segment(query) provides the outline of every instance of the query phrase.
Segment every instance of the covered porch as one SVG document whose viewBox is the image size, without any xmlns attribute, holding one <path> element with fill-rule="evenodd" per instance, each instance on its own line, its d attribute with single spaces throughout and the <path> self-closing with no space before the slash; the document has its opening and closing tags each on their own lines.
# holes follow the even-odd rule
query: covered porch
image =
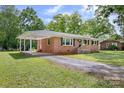
<svg viewBox="0 0 124 93">
<path fill-rule="evenodd" d="M 37 48 L 37 42 L 40 41 L 41 42 L 43 39 L 50 38 L 46 36 L 47 37 L 40 37 L 42 38 L 31 36 L 33 37 L 22 36 L 24 37 L 17 37 L 19 40 L 19 49 L 20 53 L 27 54 L 25 55 L 39 56 L 51 55 L 51 53 L 48 53 L 38 52 L 37 49 L 34 49 L 33 46 L 33 41 L 36 41 L 36 46 Z M 27 40 L 29 43 L 28 48 L 29 48 L 27 51 L 26 42 Z M 42 48 L 41 44 L 40 44 L 40 48 Z"/>
</svg>

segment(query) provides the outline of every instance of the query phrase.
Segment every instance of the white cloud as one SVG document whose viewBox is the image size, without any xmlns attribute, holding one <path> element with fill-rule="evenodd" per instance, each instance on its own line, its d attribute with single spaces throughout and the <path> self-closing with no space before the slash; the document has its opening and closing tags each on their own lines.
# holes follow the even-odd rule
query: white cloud
<svg viewBox="0 0 124 93">
<path fill-rule="evenodd" d="M 45 23 L 49 23 L 52 19 L 53 18 L 46 18 L 44 19 Z"/>
<path fill-rule="evenodd" d="M 86 13 L 91 12 L 95 12 L 95 10 L 99 7 L 95 5 L 90 6 L 92 5 L 88 6 L 90 5 L 83 5 L 80 11 L 84 12 L 88 12 Z"/>
<path fill-rule="evenodd" d="M 72 15 L 71 14 L 73 13 L 71 12 L 62 12 L 62 14 Z"/>
<path fill-rule="evenodd" d="M 84 5 L 86 6 L 82 5 L 81 8 L 80 10 L 79 8 L 79 12 L 82 16 L 82 18 L 87 19 L 94 18 L 95 16 L 95 10 L 99 7 L 95 5 Z"/>
<path fill-rule="evenodd" d="M 89 10 L 89 6 L 88 5 L 84 5 L 82 6 L 84 10 Z"/>
<path fill-rule="evenodd" d="M 79 10 L 82 12 L 90 12 L 91 10 L 91 8 L 87 5 L 83 5 L 81 9 Z"/>
<path fill-rule="evenodd" d="M 98 9 L 98 6 L 94 5 L 93 4 L 93 9 L 94 11 Z"/>
<path fill-rule="evenodd" d="M 58 12 L 62 6 L 63 5 L 59 5 L 55 6 L 52 8 L 47 9 L 46 13 L 44 14 L 54 14 Z"/>
<path fill-rule="evenodd" d="M 113 25 L 115 25 L 113 22 L 115 18 L 116 20 L 117 16 L 116 14 L 112 14 L 114 15 L 110 15 L 109 18 L 109 22 Z"/>
<path fill-rule="evenodd" d="M 115 29 L 118 34 L 122 34 L 120 32 L 120 29 L 118 25 L 112 22 L 116 19 L 117 19 L 117 14 L 113 14 L 109 16 L 109 22 L 113 25 Z"/>
</svg>

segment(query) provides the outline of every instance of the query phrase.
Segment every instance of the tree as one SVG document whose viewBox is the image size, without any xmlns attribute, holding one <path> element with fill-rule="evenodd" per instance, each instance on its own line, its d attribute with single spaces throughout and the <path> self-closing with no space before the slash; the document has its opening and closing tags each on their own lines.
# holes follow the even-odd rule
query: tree
<svg viewBox="0 0 124 93">
<path fill-rule="evenodd" d="M 47 29 L 57 31 L 59 32 L 63 32 L 75 34 L 80 34 L 82 22 L 81 16 L 76 12 L 72 13 L 71 15 L 63 14 L 59 14 L 54 16 L 52 21 L 47 25 Z"/>
<path fill-rule="evenodd" d="M 96 37 L 97 38 L 103 35 L 109 34 L 110 35 L 111 35 L 115 32 L 114 27 L 108 22 L 110 21 L 103 19 L 105 20 L 98 21 L 98 20 L 94 18 L 95 19 L 91 19 L 87 21 L 86 20 L 84 24 L 82 24 L 82 29 L 81 34 L 87 34 L 93 36 L 91 37 Z"/>
<path fill-rule="evenodd" d="M 99 19 L 103 18 L 107 18 L 112 14 L 117 14 L 117 19 L 114 20 L 114 24 L 115 23 L 120 27 L 120 31 L 124 39 L 124 6 L 122 5 L 106 5 L 104 6 L 99 6 L 97 10 L 96 11 L 96 17 Z"/>
<path fill-rule="evenodd" d="M 20 21 L 20 26 L 23 31 L 37 30 L 42 30 L 46 27 L 45 26 L 42 20 L 39 18 L 38 17 L 36 14 L 36 12 L 33 8 L 27 7 L 27 8 L 22 10 L 22 12 L 21 12 L 19 17 Z"/>
<path fill-rule="evenodd" d="M 68 18 L 69 18 L 68 15 L 63 14 L 59 14 L 54 16 L 52 21 L 48 24 L 47 29 L 52 30 L 59 32 L 67 32 L 66 28 L 67 30 Z"/>
<path fill-rule="evenodd" d="M 33 8 L 27 7 L 27 8 L 22 10 L 22 12 L 21 12 L 19 17 L 20 21 L 20 27 L 23 33 L 25 31 L 40 30 L 44 30 L 45 28 L 45 26 L 42 20 L 39 18 L 38 17 L 35 10 Z M 28 50 L 29 42 L 30 41 L 26 41 L 26 50 Z M 36 43 L 34 40 L 32 46 L 36 48 Z"/>
<path fill-rule="evenodd" d="M 114 40 L 118 40 L 123 38 L 121 36 L 117 34 L 113 34 L 110 39 Z"/>
<path fill-rule="evenodd" d="M 75 34 L 80 34 L 81 29 L 82 21 L 80 14 L 77 13 L 79 12 L 75 12 L 71 14 L 70 17 L 68 24 L 68 32 Z"/>
<path fill-rule="evenodd" d="M 56 24 L 53 20 L 47 25 L 46 29 L 54 31 L 56 31 Z"/>
<path fill-rule="evenodd" d="M 3 49 L 16 48 L 17 48 L 17 43 L 16 36 L 20 34 L 19 23 L 18 15 L 19 13 L 17 9 L 16 10 L 15 6 L 0 6 L 0 39 L 1 47 L 2 45 Z"/>
</svg>

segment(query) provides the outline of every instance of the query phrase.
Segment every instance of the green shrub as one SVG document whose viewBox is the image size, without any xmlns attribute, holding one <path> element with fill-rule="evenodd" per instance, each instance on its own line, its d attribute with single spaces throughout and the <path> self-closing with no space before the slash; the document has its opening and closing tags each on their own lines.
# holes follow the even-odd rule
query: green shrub
<svg viewBox="0 0 124 93">
<path fill-rule="evenodd" d="M 108 50 L 118 50 L 118 47 L 114 45 L 110 45 L 108 48 Z"/>
</svg>

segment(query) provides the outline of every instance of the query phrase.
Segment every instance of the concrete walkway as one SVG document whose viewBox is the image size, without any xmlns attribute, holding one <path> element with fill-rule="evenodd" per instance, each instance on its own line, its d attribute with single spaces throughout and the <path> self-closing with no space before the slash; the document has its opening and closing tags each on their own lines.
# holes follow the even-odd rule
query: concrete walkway
<svg viewBox="0 0 124 93">
<path fill-rule="evenodd" d="M 60 64 L 66 66 L 67 68 L 71 68 L 78 69 L 82 71 L 95 74 L 103 76 L 104 79 L 113 80 L 124 80 L 124 67 L 119 67 L 105 64 L 94 62 L 83 60 L 76 59 L 72 58 L 70 58 L 63 56 L 43 56 L 45 57 L 41 57 L 47 59 L 58 64 Z"/>
</svg>

